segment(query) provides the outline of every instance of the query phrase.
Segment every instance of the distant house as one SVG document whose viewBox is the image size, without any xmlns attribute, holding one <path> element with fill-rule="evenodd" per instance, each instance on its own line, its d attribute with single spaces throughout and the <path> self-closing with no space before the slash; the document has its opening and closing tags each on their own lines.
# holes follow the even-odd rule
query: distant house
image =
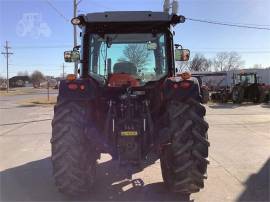
<svg viewBox="0 0 270 202">
<path fill-rule="evenodd" d="M 29 76 L 15 76 L 9 79 L 9 87 L 13 88 L 16 87 L 24 87 L 28 84 L 30 83 L 30 79 Z"/>
</svg>

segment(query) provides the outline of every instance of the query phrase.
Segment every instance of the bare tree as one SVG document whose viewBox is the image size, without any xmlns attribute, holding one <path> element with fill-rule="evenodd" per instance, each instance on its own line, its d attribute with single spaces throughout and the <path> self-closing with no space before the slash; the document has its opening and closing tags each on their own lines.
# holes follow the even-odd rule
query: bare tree
<svg viewBox="0 0 270 202">
<path fill-rule="evenodd" d="M 192 71 L 210 71 L 211 67 L 211 60 L 207 59 L 204 55 L 200 54 L 195 54 L 195 55 L 190 62 L 189 66 L 189 70 Z"/>
<path fill-rule="evenodd" d="M 254 64 L 253 67 L 255 69 L 262 69 L 263 68 L 262 64 Z"/>
<path fill-rule="evenodd" d="M 6 79 L 4 77 L 0 76 L 0 86 L 5 83 L 6 83 Z"/>
<path fill-rule="evenodd" d="M 218 52 L 213 60 L 213 64 L 216 72 L 217 71 L 224 71 L 226 67 L 226 61 L 228 57 L 228 53 L 226 52 L 220 52 L 219 54 Z"/>
<path fill-rule="evenodd" d="M 221 53 L 217 53 L 217 54 L 213 60 L 213 64 L 215 69 L 215 71 L 226 71 L 239 69 L 244 63 L 245 62 L 241 60 L 241 56 L 236 52 L 219 52 Z"/>
<path fill-rule="evenodd" d="M 244 61 L 241 59 L 241 55 L 236 52 L 230 52 L 229 55 L 227 67 L 227 70 L 234 70 L 242 68 L 240 67 L 244 65 Z"/>
<path fill-rule="evenodd" d="M 145 65 L 147 65 L 150 53 L 147 49 L 145 44 L 130 44 L 126 46 L 124 50 L 123 49 L 124 58 L 119 59 L 119 61 L 123 61 L 124 60 L 131 62 L 136 65 L 136 67 L 140 70 L 142 70 Z"/>
<path fill-rule="evenodd" d="M 44 81 L 45 81 L 45 77 L 44 76 L 40 71 L 37 70 L 33 72 L 31 76 L 31 80 L 34 86 L 40 86 L 40 83 Z"/>
</svg>

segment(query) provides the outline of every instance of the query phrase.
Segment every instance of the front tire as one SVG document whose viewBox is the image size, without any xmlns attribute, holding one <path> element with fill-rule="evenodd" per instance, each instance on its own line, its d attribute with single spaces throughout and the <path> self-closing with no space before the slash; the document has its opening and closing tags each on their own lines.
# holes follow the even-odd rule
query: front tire
<svg viewBox="0 0 270 202">
<path fill-rule="evenodd" d="M 240 86 L 235 86 L 232 91 L 232 100 L 234 104 L 241 104 L 243 102 L 244 98 L 244 88 Z"/>
<path fill-rule="evenodd" d="M 95 148 L 87 138 L 85 133 L 87 124 L 91 126 L 91 122 L 87 123 L 88 117 L 87 106 L 76 102 L 60 102 L 55 107 L 54 117 L 52 123 L 52 136 L 51 140 L 53 173 L 56 185 L 60 192 L 73 196 L 86 193 L 90 191 L 95 178 L 97 154 Z"/>
<path fill-rule="evenodd" d="M 169 122 L 170 127 L 169 130 L 172 135 L 172 144 L 163 148 L 161 156 L 161 169 L 164 182 L 171 191 L 176 192 L 180 192 L 184 194 L 190 194 L 198 191 L 204 187 L 204 180 L 206 177 L 207 166 L 209 162 L 207 159 L 208 155 L 208 150 L 209 144 L 207 135 L 208 125 L 203 118 L 205 114 L 205 108 L 193 99 L 190 99 L 185 102 L 171 102 L 168 111 L 170 123 Z"/>
</svg>

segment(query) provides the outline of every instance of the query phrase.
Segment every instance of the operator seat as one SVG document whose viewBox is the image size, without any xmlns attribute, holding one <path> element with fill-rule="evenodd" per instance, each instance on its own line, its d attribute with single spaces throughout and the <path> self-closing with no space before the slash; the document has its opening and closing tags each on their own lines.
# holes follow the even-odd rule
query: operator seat
<svg viewBox="0 0 270 202">
<path fill-rule="evenodd" d="M 126 61 L 122 62 L 119 62 L 114 64 L 113 68 L 113 72 L 116 73 L 124 73 L 132 75 L 136 75 L 137 73 L 137 68 L 134 63 Z"/>
</svg>

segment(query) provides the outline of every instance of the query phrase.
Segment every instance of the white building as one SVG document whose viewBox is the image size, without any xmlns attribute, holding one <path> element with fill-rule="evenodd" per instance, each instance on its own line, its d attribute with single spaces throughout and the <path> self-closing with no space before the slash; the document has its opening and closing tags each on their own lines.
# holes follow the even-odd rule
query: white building
<svg viewBox="0 0 270 202">
<path fill-rule="evenodd" d="M 270 66 L 269 68 L 261 69 L 247 69 L 237 70 L 233 70 L 226 72 L 220 72 L 216 73 L 212 72 L 194 72 L 194 74 L 195 74 L 206 75 L 202 77 L 203 83 L 209 86 L 233 86 L 233 76 L 242 73 L 255 73 L 257 74 L 258 82 L 261 83 L 265 83 L 266 85 L 270 85 Z M 216 74 L 220 74 L 219 76 Z"/>
</svg>

